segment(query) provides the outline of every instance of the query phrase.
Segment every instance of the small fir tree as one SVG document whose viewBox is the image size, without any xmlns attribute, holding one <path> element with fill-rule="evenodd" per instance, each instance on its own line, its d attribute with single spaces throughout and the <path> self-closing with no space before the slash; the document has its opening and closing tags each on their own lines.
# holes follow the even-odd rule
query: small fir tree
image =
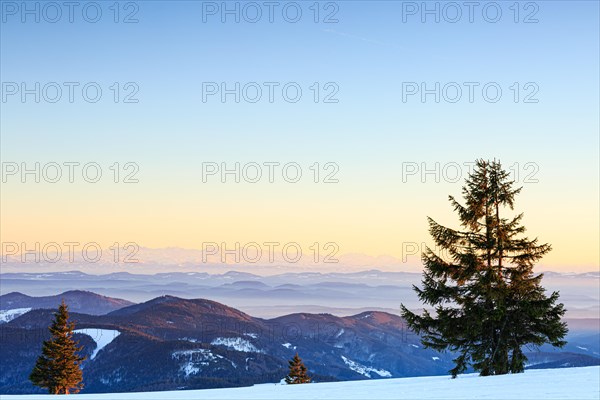
<svg viewBox="0 0 600 400">
<path fill-rule="evenodd" d="M 557 303 L 560 294 L 554 292 L 547 296 L 541 284 L 542 274 L 533 274 L 534 264 L 551 249 L 550 245 L 538 243 L 537 239 L 524 238 L 525 227 L 521 225 L 523 213 L 507 218 L 505 212 L 513 209 L 515 197 L 522 188 L 513 188 L 514 182 L 509 180 L 509 174 L 503 170 L 499 162 L 478 160 L 473 173 L 469 175 L 463 188 L 464 205 L 450 196 L 450 201 L 459 218 L 462 228 L 457 230 L 442 226 L 429 217 L 429 231 L 440 252 L 436 253 L 428 247 L 422 256 L 424 267 L 422 288 L 413 287 L 420 300 L 435 310 L 431 313 L 425 310 L 422 315 L 415 314 L 402 305 L 402 315 L 411 329 L 422 336 L 423 346 L 442 351 L 452 350 L 458 354 L 451 372 L 454 378 L 470 365 L 482 375 L 496 375 L 522 372 L 527 359 L 522 350 L 527 345 L 540 346 L 547 343 L 560 348 L 566 343 L 563 339 L 567 332 L 566 324 L 560 320 L 565 312 L 563 304 Z"/>
<path fill-rule="evenodd" d="M 42 353 L 37 360 L 36 364 L 31 373 L 29 378 L 34 385 L 47 389 L 50 394 L 64 394 L 77 393 L 83 388 L 81 364 L 85 359 L 78 354 L 82 349 L 72 337 L 75 324 L 69 321 L 68 308 L 63 299 L 58 310 L 55 314 L 55 318 L 49 329 L 52 336 L 50 340 L 43 342 Z"/>
<path fill-rule="evenodd" d="M 311 378 L 307 374 L 307 369 L 299 356 L 297 352 L 291 361 L 289 361 L 289 374 L 285 378 L 285 382 L 288 384 L 302 384 L 311 382 Z"/>
</svg>

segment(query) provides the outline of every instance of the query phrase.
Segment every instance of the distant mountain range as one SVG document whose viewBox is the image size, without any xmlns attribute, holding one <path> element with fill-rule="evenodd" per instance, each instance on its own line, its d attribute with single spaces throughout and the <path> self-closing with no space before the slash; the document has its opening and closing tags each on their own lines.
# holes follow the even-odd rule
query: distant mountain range
<svg viewBox="0 0 600 400">
<path fill-rule="evenodd" d="M 232 271 L 221 274 L 211 274 L 192 268 L 187 272 L 172 272 L 153 274 L 136 274 L 125 272 L 96 275 L 76 271 L 32 273 L 0 273 L 0 295 L 15 291 L 32 295 L 53 295 L 60 291 L 85 290 L 134 302 L 143 302 L 165 294 L 185 298 L 204 298 L 228 304 L 250 314 L 266 318 L 297 312 L 328 313 L 341 316 L 376 310 L 394 313 L 398 313 L 400 302 L 412 308 L 420 308 L 421 305 L 412 289 L 412 285 L 420 285 L 422 277 L 420 273 L 400 272 L 389 272 L 374 270 L 346 273 L 322 273 L 310 272 L 286 273 L 264 276 L 246 272 Z M 566 305 L 568 318 L 600 318 L 600 273 L 565 274 L 546 272 L 542 284 L 549 290 L 559 290 L 562 302 Z"/>
<path fill-rule="evenodd" d="M 419 338 L 405 328 L 403 320 L 399 316 L 383 312 L 371 311 L 343 317 L 326 314 L 296 313 L 268 319 L 257 318 L 218 302 L 202 299 L 184 299 L 172 296 L 161 296 L 139 304 L 133 304 L 88 292 L 71 292 L 54 296 L 55 300 L 70 296 L 97 314 L 100 309 L 111 310 L 103 315 L 72 312 L 72 319 L 77 322 L 77 337 L 89 359 L 83 365 L 87 393 L 191 389 L 239 386 L 278 381 L 287 373 L 287 362 L 297 351 L 317 381 L 368 379 L 446 374 L 452 366 L 453 355 L 422 348 Z M 0 324 L 0 393 L 32 393 L 38 391 L 26 380 L 41 349 L 41 342 L 48 337 L 47 327 L 52 319 L 53 310 L 36 307 L 35 298 L 13 293 L 0 298 L 0 303 L 17 306 L 32 309 L 20 315 L 11 315 L 6 323 Z M 545 348 L 528 354 L 530 368 L 600 365 L 598 332 L 582 330 L 577 339 L 561 352 Z M 46 304 L 48 297 L 40 298 L 40 304 Z M 11 309 L 2 309 L 5 314 L 10 314 Z M 20 298 L 30 299 L 15 303 Z"/>
<path fill-rule="evenodd" d="M 71 311 L 74 312 L 95 315 L 101 315 L 135 304 L 126 300 L 108 297 L 89 292 L 78 290 L 71 290 L 58 295 L 52 296 L 33 297 L 17 292 L 13 292 L 0 296 L 0 313 L 2 310 L 21 309 L 53 309 L 63 300 L 68 304 Z M 0 323 L 3 321 L 0 317 Z"/>
<path fill-rule="evenodd" d="M 275 246 L 271 258 L 267 256 L 268 252 L 263 249 L 263 258 L 258 262 L 244 262 L 242 257 L 236 262 L 234 256 L 222 254 L 222 248 L 205 252 L 199 249 L 189 249 L 176 247 L 158 248 L 141 247 L 127 249 L 127 263 L 124 258 L 115 263 L 115 253 L 110 249 L 102 249 L 99 259 L 92 263 L 86 262 L 81 251 L 75 251 L 71 254 L 38 254 L 38 259 L 34 260 L 30 253 L 27 257 L 17 254 L 3 255 L 3 268 L 5 272 L 19 272 L 51 268 L 62 271 L 73 268 L 74 264 L 87 272 L 96 270 L 100 264 L 104 271 L 118 272 L 126 268 L 144 273 L 155 273 L 166 270 L 181 271 L 191 267 L 217 273 L 223 273 L 233 268 L 264 274 L 280 273 L 289 270 L 308 272 L 316 269 L 341 272 L 358 271 L 375 268 L 393 271 L 401 269 L 415 272 L 421 269 L 419 255 L 411 255 L 409 263 L 395 257 L 386 255 L 374 256 L 359 253 L 333 254 L 331 262 L 323 262 L 315 263 L 314 256 L 308 248 L 312 244 L 307 244 L 299 260 L 290 261 L 284 258 L 280 246 Z"/>
<path fill-rule="evenodd" d="M 266 247 L 261 245 L 263 258 L 256 262 L 245 262 L 240 252 L 237 262 L 232 254 L 222 254 L 224 248 L 218 248 L 205 252 L 200 249 L 194 249 L 174 247 L 158 248 L 143 247 L 129 248 L 118 257 L 116 263 L 114 249 L 102 249 L 99 259 L 92 262 L 84 259 L 82 249 L 77 247 L 71 255 L 63 248 L 63 254 L 37 254 L 37 260 L 30 254 L 3 254 L 3 272 L 31 272 L 47 270 L 60 271 L 79 270 L 93 274 L 101 268 L 103 272 L 117 272 L 125 270 L 131 272 L 147 274 L 159 273 L 166 270 L 182 272 L 193 271 L 205 271 L 214 274 L 222 274 L 232 269 L 264 275 L 281 274 L 291 271 L 298 272 L 310 272 L 314 271 L 346 273 L 377 269 L 381 271 L 392 272 L 401 271 L 419 273 L 422 269 L 419 250 L 424 248 L 425 243 L 414 243 L 416 252 L 399 258 L 389 255 L 372 256 L 360 253 L 333 254 L 331 262 L 321 262 L 315 263 L 313 254 L 309 249 L 310 244 L 299 244 L 303 249 L 303 254 L 298 261 L 291 262 L 284 258 L 280 246 L 275 246 L 271 260 Z"/>
</svg>

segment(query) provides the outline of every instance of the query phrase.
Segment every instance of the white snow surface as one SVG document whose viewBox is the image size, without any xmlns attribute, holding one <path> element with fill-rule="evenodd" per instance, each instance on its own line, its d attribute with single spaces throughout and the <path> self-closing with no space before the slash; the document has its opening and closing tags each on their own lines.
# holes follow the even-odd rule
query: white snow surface
<svg viewBox="0 0 600 400">
<path fill-rule="evenodd" d="M 90 336 L 94 340 L 97 345 L 92 354 L 90 358 L 92 360 L 95 358 L 99 351 L 100 351 L 114 340 L 118 336 L 120 335 L 120 332 L 116 330 L 99 329 L 91 328 L 85 329 L 79 329 L 74 331 L 74 333 L 84 334 Z"/>
<path fill-rule="evenodd" d="M 227 348 L 242 352 L 249 352 L 262 353 L 263 351 L 258 349 L 251 343 L 247 340 L 242 338 L 237 337 L 233 338 L 226 338 L 218 337 L 211 342 L 212 345 L 219 345 L 227 347 Z"/>
<path fill-rule="evenodd" d="M 417 399 L 430 400 L 434 399 L 453 400 L 462 399 L 466 400 L 485 399 L 505 400 L 554 399 L 583 400 L 600 399 L 600 366 L 592 367 L 537 370 L 529 370 L 522 374 L 480 377 L 476 374 L 461 375 L 456 380 L 446 376 L 405 378 L 294 385 L 268 384 L 256 385 L 251 387 L 219 389 L 141 393 L 97 394 L 68 395 L 70 399 L 93 400 L 197 400 L 238 399 L 242 400 L 259 399 L 303 399 L 350 399 Z M 64 399 L 64 396 L 36 395 L 2 395 L 2 400 Z"/>
<path fill-rule="evenodd" d="M 30 309 L 32 308 L 16 308 L 18 309 L 0 310 L 0 322 L 5 322 L 7 323 L 16 318 L 32 310 Z"/>
</svg>

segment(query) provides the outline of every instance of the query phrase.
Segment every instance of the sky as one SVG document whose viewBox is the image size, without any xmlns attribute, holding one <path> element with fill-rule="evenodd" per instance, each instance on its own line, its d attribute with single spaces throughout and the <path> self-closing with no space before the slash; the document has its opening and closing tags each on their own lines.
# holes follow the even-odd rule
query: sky
<svg viewBox="0 0 600 400">
<path fill-rule="evenodd" d="M 523 189 L 514 211 L 523 212 L 528 235 L 554 246 L 539 267 L 559 271 L 599 270 L 599 10 L 597 1 L 477 2 L 473 9 L 457 2 L 409 2 L 395 1 L 279 2 L 212 2 L 190 1 L 76 2 L 71 10 L 61 2 L 2 2 L 0 39 L 2 191 L 0 216 L 3 251 L 6 243 L 17 243 L 22 249 L 54 243 L 98 243 L 103 247 L 133 243 L 146 248 L 177 247 L 202 250 L 210 242 L 231 250 L 252 243 L 298 243 L 304 254 L 316 254 L 320 269 L 327 253 L 394 257 L 418 265 L 415 249 L 431 243 L 427 230 L 427 216 L 447 226 L 459 227 L 447 195 L 460 196 L 462 184 L 474 159 L 499 159 Z"/>
</svg>

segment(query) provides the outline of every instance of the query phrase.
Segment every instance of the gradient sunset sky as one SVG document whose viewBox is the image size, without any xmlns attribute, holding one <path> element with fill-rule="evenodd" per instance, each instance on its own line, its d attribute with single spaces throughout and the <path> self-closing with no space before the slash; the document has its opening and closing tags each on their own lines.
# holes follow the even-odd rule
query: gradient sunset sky
<svg viewBox="0 0 600 400">
<path fill-rule="evenodd" d="M 517 198 L 516 211 L 525 213 L 524 223 L 529 235 L 552 244 L 554 250 L 542 260 L 542 268 L 563 271 L 597 271 L 599 263 L 599 10 L 597 1 L 537 1 L 532 9 L 522 1 L 517 24 L 511 2 L 500 2 L 503 15 L 497 23 L 486 22 L 478 7 L 471 24 L 465 14 L 457 24 L 409 14 L 403 23 L 403 2 L 321 2 L 318 23 L 314 23 L 313 2 L 298 2 L 304 14 L 297 24 L 285 21 L 278 7 L 270 24 L 265 14 L 258 23 L 221 21 L 220 15 L 203 17 L 203 1 L 139 1 L 135 24 L 121 22 L 134 8 L 122 9 L 116 24 L 108 3 L 102 3 L 103 17 L 96 23 L 87 23 L 76 9 L 74 23 L 25 20 L 3 11 L 1 29 L 1 157 L 3 163 L 99 163 L 104 177 L 97 183 L 87 183 L 76 174 L 75 182 L 20 182 L 21 175 L 7 176 L 1 190 L 1 242 L 97 242 L 109 247 L 114 242 L 135 242 L 146 247 L 201 248 L 202 242 L 260 242 L 338 243 L 341 254 L 390 255 L 402 259 L 402 243 L 429 243 L 426 216 L 448 226 L 459 227 L 446 196 L 460 196 L 463 179 L 457 182 L 417 174 L 403 178 L 403 166 L 462 165 L 462 178 L 468 173 L 465 164 L 479 158 L 500 159 L 507 169 L 518 170 L 523 193 Z M 278 168 L 274 183 L 221 182 L 217 175 L 202 182 L 202 163 L 233 163 L 298 162 L 304 175 L 297 184 L 284 181 Z M 276 88 L 274 102 L 234 102 L 231 95 L 224 104 L 217 95 L 202 102 L 203 82 L 241 82 L 296 82 L 304 91 L 298 103 L 285 102 Z M 73 103 L 68 102 L 66 88 L 60 102 L 34 101 L 33 96 L 7 95 L 7 82 L 34 84 L 53 82 L 98 82 L 104 94 L 98 103 L 85 102 L 76 89 Z M 455 103 L 414 96 L 402 101 L 403 82 L 480 83 L 472 103 L 464 98 Z M 113 183 L 111 164 L 137 163 L 139 183 Z M 338 183 L 314 183 L 311 167 L 317 161 L 321 169 L 328 161 L 339 166 Z M 495 81 L 504 92 L 496 104 L 483 100 L 480 87 Z M 138 103 L 123 103 L 126 82 L 136 83 Z M 338 88 L 337 103 L 322 102 L 328 81 Z M 315 104 L 310 86 L 319 82 L 321 100 Z M 116 104 L 110 86 L 117 81 L 122 88 Z M 535 86 L 537 104 L 522 101 Z M 323 23 L 325 16 L 334 10 L 337 23 Z M 514 82 L 520 87 L 519 101 L 514 103 Z M 522 22 L 534 10 L 537 23 Z"/>
</svg>

